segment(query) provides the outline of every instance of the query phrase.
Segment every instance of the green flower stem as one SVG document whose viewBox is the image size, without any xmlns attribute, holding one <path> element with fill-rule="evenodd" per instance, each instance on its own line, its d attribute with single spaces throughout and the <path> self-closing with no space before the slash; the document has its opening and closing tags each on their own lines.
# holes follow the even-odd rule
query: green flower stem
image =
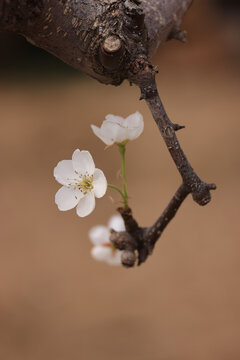
<svg viewBox="0 0 240 360">
<path fill-rule="evenodd" d="M 124 201 L 125 198 L 123 193 L 121 189 L 116 186 L 112 184 L 108 184 L 108 187 L 113 189 L 119 192 L 123 199 Z"/>
<path fill-rule="evenodd" d="M 125 160 L 125 156 L 126 146 L 124 144 L 120 144 L 118 145 L 121 156 L 122 164 L 122 168 L 123 186 L 123 193 L 124 207 L 127 208 L 128 208 L 128 196 L 127 192 L 126 177 L 126 171 Z"/>
</svg>

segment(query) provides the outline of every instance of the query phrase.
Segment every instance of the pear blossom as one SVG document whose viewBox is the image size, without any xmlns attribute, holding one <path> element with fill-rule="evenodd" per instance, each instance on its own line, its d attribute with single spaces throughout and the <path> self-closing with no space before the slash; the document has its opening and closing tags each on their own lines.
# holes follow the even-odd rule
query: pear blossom
<svg viewBox="0 0 240 360">
<path fill-rule="evenodd" d="M 91 255 L 95 260 L 105 262 L 111 265 L 121 265 L 121 251 L 116 249 L 110 241 L 110 229 L 117 231 L 125 231 L 125 226 L 122 217 L 119 215 L 113 215 L 109 221 L 108 226 L 99 225 L 92 228 L 89 232 L 89 236 L 90 240 L 94 246 L 91 251 Z"/>
<path fill-rule="evenodd" d="M 96 168 L 92 156 L 88 151 L 76 149 L 73 153 L 72 160 L 63 160 L 58 163 L 54 170 L 54 177 L 62 186 L 57 192 L 55 196 L 55 201 L 60 211 L 66 211 L 76 207 L 77 216 L 84 217 L 90 214 L 95 209 L 95 197 L 100 198 L 105 195 L 107 188 L 107 181 L 102 170 Z"/>
<path fill-rule="evenodd" d="M 119 116 L 116 116 L 111 114 L 107 115 L 100 128 L 94 125 L 90 125 L 95 135 L 101 139 L 106 145 L 110 146 L 115 143 L 120 145 L 121 144 L 126 144 L 129 140 L 133 140 L 139 137 L 143 131 L 144 127 L 143 116 L 138 112 L 130 115 L 125 119 Z"/>
</svg>

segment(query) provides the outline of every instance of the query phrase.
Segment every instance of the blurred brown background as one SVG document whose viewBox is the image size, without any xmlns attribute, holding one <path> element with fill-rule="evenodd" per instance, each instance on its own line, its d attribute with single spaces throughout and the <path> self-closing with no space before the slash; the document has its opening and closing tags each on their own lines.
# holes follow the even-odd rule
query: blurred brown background
<svg viewBox="0 0 240 360">
<path fill-rule="evenodd" d="M 1 239 L 0 246 L 0 359 L 7 360 L 104 360 L 236 360 L 240 358 L 240 300 L 239 187 L 240 73 L 239 69 L 240 51 L 240 18 L 239 1 L 206 1 L 198 0 L 186 16 L 185 27 L 188 31 L 188 44 L 184 45 L 173 41 L 163 45 L 153 62 L 159 65 L 158 81 L 161 95 L 171 118 L 187 128 L 178 134 L 183 147 L 196 170 L 205 181 L 217 183 L 219 189 L 213 193 L 213 201 L 205 208 L 198 207 L 189 197 L 163 235 L 152 256 L 141 267 L 128 270 L 95 262 L 90 256 L 91 245 L 88 239 L 88 231 L 93 225 L 106 223 L 119 203 L 118 195 L 111 191 L 102 199 L 98 199 L 95 212 L 85 219 L 78 218 L 74 211 L 59 212 L 54 203 L 54 196 L 59 186 L 53 178 L 53 169 L 59 160 L 69 158 L 75 148 L 88 149 L 93 154 L 97 166 L 105 171 L 109 182 L 118 183 L 117 175 L 120 165 L 118 153 L 114 148 L 104 151 L 104 145 L 91 133 L 90 124 L 100 124 L 108 112 L 124 116 L 139 110 L 145 117 L 145 131 L 138 140 L 128 145 L 127 158 L 127 175 L 132 208 L 141 225 L 149 225 L 156 219 L 180 183 L 180 178 L 145 104 L 138 101 L 139 91 L 126 83 L 117 88 L 102 85 L 78 73 L 21 39 L 1 34 L 0 135 L 0 155 L 1 159 L 0 196 Z"/>
</svg>

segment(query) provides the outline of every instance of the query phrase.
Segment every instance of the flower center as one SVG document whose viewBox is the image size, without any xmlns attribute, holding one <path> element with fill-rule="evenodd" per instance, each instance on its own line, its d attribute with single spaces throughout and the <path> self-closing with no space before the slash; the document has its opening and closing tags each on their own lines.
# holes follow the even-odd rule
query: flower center
<svg viewBox="0 0 240 360">
<path fill-rule="evenodd" d="M 117 249 L 111 242 L 105 242 L 107 243 L 103 243 L 102 246 L 106 247 L 110 247 L 112 251 L 112 254 L 114 254 Z"/>
<path fill-rule="evenodd" d="M 78 182 L 77 186 L 84 194 L 84 195 L 88 194 L 86 193 L 90 191 L 93 189 L 93 176 L 89 177 L 86 177 L 86 176 L 79 182 Z"/>
</svg>

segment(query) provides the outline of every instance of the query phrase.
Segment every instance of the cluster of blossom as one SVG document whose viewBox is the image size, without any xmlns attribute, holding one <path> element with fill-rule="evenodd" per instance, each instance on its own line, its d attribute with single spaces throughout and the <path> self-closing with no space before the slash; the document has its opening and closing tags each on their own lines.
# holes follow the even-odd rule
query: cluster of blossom
<svg viewBox="0 0 240 360">
<path fill-rule="evenodd" d="M 73 153 L 71 160 L 63 160 L 58 163 L 54 170 L 54 177 L 62 186 L 57 192 L 55 196 L 55 201 L 60 211 L 66 211 L 76 207 L 77 216 L 84 217 L 90 214 L 95 209 L 95 198 L 100 198 L 105 195 L 108 186 L 106 178 L 102 170 L 95 167 L 94 161 L 91 155 L 88 151 L 76 149 Z M 134 140 L 140 136 L 144 127 L 143 117 L 138 111 L 124 119 L 121 116 L 107 115 L 100 128 L 94 125 L 90 125 L 94 133 L 98 137 L 108 146 L 116 144 L 125 148 L 125 146 L 129 140 Z M 91 252 L 94 259 L 107 262 L 112 265 L 120 264 L 121 252 L 113 247 L 109 240 L 110 228 L 119 231 L 125 231 L 123 220 L 120 216 L 115 215 L 110 220 L 108 226 L 96 226 L 92 228 L 89 234 L 90 239 L 94 246 Z M 121 193 L 121 189 L 116 188 Z"/>
<path fill-rule="evenodd" d="M 94 259 L 98 261 L 102 261 L 106 262 L 110 265 L 121 265 L 121 251 L 117 250 L 109 240 L 110 234 L 110 230 L 112 229 L 118 232 L 125 230 L 125 226 L 122 217 L 119 215 L 113 215 L 109 221 L 108 226 L 99 225 L 92 228 L 89 232 L 89 236 L 90 240 L 94 246 L 91 251 L 91 254 Z"/>
</svg>

